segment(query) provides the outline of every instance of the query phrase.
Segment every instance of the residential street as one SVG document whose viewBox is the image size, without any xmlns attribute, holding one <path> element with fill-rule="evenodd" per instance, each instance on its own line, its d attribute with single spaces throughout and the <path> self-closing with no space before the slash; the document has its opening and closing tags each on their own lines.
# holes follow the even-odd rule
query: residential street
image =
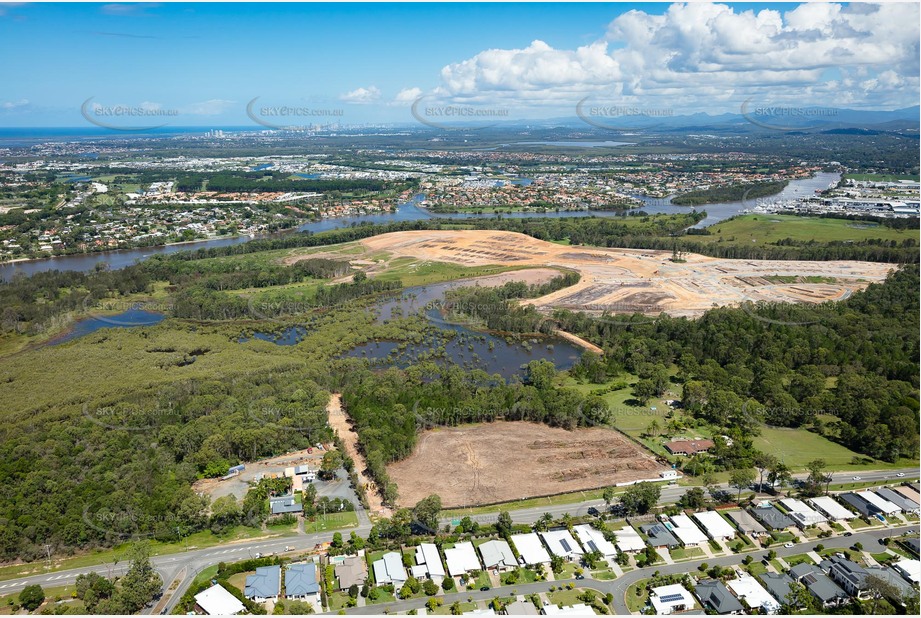
<svg viewBox="0 0 921 618">
<path fill-rule="evenodd" d="M 197 549 L 152 557 L 151 562 L 163 579 L 165 588 L 180 575 L 184 573 L 180 584 L 166 605 L 167 614 L 201 570 L 223 561 L 237 561 L 261 553 L 283 552 L 286 546 L 294 547 L 296 551 L 305 551 L 313 548 L 319 543 L 331 541 L 335 530 L 318 533 L 230 543 L 204 549 Z M 74 582 L 78 575 L 95 571 L 106 576 L 124 573 L 129 565 L 125 561 L 114 565 L 110 563 L 56 571 L 0 581 L 0 594 L 17 591 L 31 584 L 39 584 L 44 587 L 65 585 Z M 546 512 L 558 517 L 566 513 L 574 515 L 585 513 L 590 507 L 604 507 L 603 501 L 593 500 L 587 502 L 542 506 L 509 511 L 515 523 L 534 523 Z M 895 480 L 899 471 L 911 476 L 918 472 L 914 469 L 871 472 L 841 472 L 833 474 L 833 483 L 845 483 L 858 473 L 865 482 Z M 665 485 L 659 502 L 663 504 L 676 502 L 689 488 L 685 486 Z M 613 585 L 629 585 L 633 571 L 613 582 L 592 582 L 588 579 L 580 581 L 580 585 L 589 585 L 605 592 L 611 591 Z M 354 530 L 360 535 L 367 535 L 371 527 L 365 511 L 359 511 L 359 527 L 341 530 L 345 535 Z M 693 563 L 683 562 L 677 564 L 658 567 L 661 572 L 680 572 Z M 826 539 L 822 541 L 827 547 L 837 546 L 831 542 L 852 543 L 858 539 L 856 533 L 854 537 Z M 476 521 L 486 524 L 495 522 L 496 513 L 470 516 Z M 721 564 L 720 559 L 731 563 L 734 556 L 706 560 L 712 564 Z M 861 534 L 878 535 L 874 539 L 888 534 L 888 529 Z M 523 585 L 514 587 L 522 594 L 528 589 Z M 801 548 L 793 548 L 791 553 L 801 553 Z M 477 598 L 473 593 L 464 593 L 461 597 L 473 596 Z M 451 523 L 449 518 L 442 520 L 442 524 Z M 491 598 L 496 595 L 491 590 L 487 597 Z M 786 555 L 777 549 L 779 555 Z"/>
</svg>

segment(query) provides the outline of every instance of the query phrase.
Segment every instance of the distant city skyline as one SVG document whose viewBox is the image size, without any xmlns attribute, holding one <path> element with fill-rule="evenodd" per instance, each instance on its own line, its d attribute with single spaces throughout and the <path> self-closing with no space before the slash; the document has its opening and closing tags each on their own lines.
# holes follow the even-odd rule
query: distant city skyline
<svg viewBox="0 0 921 618">
<path fill-rule="evenodd" d="M 777 106 L 781 114 L 801 115 L 806 107 L 888 110 L 916 106 L 919 99 L 919 4 L 913 3 L 867 4 L 772 3 L 684 4 L 249 4 L 221 3 L 50 4 L 0 4 L 0 52 L 7 61 L 0 66 L 0 127 L 63 127 L 250 126 L 254 129 L 310 125 L 427 124 L 436 127 L 460 121 L 477 124 L 575 117 L 592 111 L 606 124 L 615 119 L 642 119 L 703 113 L 716 115 Z"/>
</svg>

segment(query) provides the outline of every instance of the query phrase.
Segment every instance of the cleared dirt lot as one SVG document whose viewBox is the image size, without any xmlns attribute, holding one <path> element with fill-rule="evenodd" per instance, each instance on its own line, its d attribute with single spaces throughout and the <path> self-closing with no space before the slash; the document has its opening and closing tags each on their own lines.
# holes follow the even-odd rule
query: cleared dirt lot
<svg viewBox="0 0 921 618">
<path fill-rule="evenodd" d="M 388 472 L 399 488 L 399 505 L 410 506 L 432 493 L 437 493 L 447 508 L 508 501 L 527 497 L 596 488 L 629 481 L 657 478 L 665 468 L 619 432 L 610 429 L 594 428 L 569 431 L 528 422 L 497 422 L 425 431 L 419 437 L 418 446 L 410 457 L 388 467 Z"/>
<path fill-rule="evenodd" d="M 550 243 L 512 232 L 470 230 L 466 231 L 411 231 L 386 234 L 362 240 L 361 244 L 369 250 L 426 260 L 448 262 L 469 266 L 495 265 L 561 267 L 577 270 L 583 278 L 576 285 L 529 302 L 539 307 L 559 307 L 590 312 L 668 314 L 695 317 L 714 307 L 761 301 L 811 303 L 840 300 L 874 282 L 883 281 L 894 265 L 856 261 L 802 261 L 738 260 L 715 258 L 694 254 L 684 254 L 685 263 L 670 262 L 671 251 L 570 247 Z M 796 283 L 776 283 L 764 277 L 796 277 Z M 817 276 L 828 278 L 822 283 L 807 283 L 804 278 Z"/>
</svg>

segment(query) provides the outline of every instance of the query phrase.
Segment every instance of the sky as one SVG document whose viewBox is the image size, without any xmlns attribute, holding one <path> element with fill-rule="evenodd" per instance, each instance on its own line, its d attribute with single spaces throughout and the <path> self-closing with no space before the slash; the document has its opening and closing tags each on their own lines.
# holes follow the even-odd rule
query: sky
<svg viewBox="0 0 921 618">
<path fill-rule="evenodd" d="M 440 123 L 575 117 L 578 113 L 667 115 L 739 113 L 746 106 L 818 106 L 863 109 L 894 109 L 919 104 L 919 4 L 913 3 L 863 4 L 690 3 L 492 4 L 248 4 L 240 3 L 0 4 L 0 127 L 85 126 L 149 127 L 161 125 L 283 127 L 310 124 Z"/>
</svg>

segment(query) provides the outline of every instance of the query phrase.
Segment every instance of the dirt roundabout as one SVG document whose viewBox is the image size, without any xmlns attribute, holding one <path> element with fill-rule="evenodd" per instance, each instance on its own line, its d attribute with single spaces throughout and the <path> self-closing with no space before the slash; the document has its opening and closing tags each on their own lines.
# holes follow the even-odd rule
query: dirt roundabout
<svg viewBox="0 0 921 618">
<path fill-rule="evenodd" d="M 671 262 L 671 251 L 600 248 L 574 248 L 547 242 L 514 232 L 469 230 L 465 231 L 410 231 L 385 234 L 362 240 L 361 244 L 368 250 L 386 252 L 395 257 L 406 257 L 471 266 L 494 265 L 559 267 L 577 270 L 582 278 L 578 284 L 531 301 L 536 307 L 561 308 L 592 312 L 659 314 L 696 317 L 715 306 L 737 305 L 747 301 L 810 303 L 841 300 L 871 283 L 883 281 L 895 265 L 860 261 L 822 261 L 723 259 L 683 253 L 684 263 Z M 824 277 L 822 283 L 808 283 L 806 277 Z"/>
<path fill-rule="evenodd" d="M 437 493 L 445 506 L 454 507 L 510 501 L 521 498 L 590 489 L 644 479 L 656 479 L 666 468 L 621 433 L 611 429 L 594 428 L 569 431 L 540 424 L 521 422 L 497 422 L 478 425 L 437 429 L 420 433 L 417 447 L 411 456 L 388 466 L 388 473 L 399 488 L 399 505 L 410 506 L 432 493 Z"/>
</svg>

